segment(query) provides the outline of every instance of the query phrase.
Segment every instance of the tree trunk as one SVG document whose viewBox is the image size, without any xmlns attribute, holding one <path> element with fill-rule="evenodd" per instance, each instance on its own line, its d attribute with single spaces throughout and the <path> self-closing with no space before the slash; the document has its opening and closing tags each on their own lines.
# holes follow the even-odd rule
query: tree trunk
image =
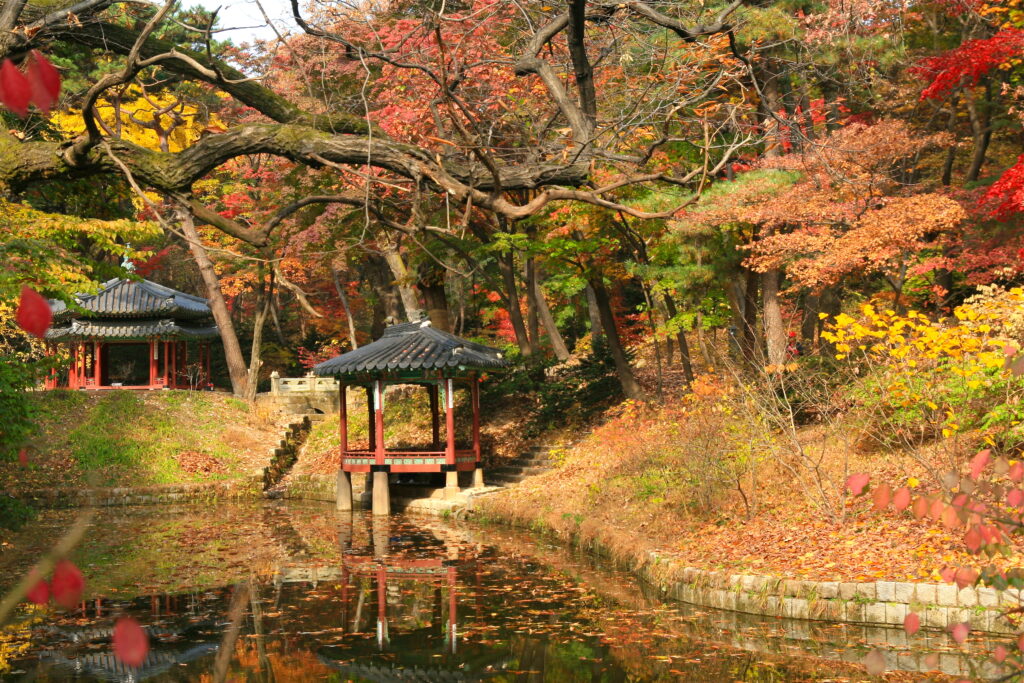
<svg viewBox="0 0 1024 683">
<path fill-rule="evenodd" d="M 763 311 L 768 363 L 774 365 L 784 365 L 786 358 L 787 339 L 782 316 L 779 292 L 780 271 L 775 268 L 761 274 L 763 305 Z"/>
<path fill-rule="evenodd" d="M 571 355 L 558 329 L 540 284 L 539 279 L 534 278 L 534 286 L 533 297 L 536 303 L 536 308 L 541 321 L 551 343 L 555 356 L 561 361 L 567 361 Z"/>
<path fill-rule="evenodd" d="M 536 294 L 537 288 L 536 266 L 534 256 L 526 256 L 525 261 L 525 286 L 527 305 L 527 316 L 526 325 L 529 338 L 533 349 L 540 351 L 538 307 Z"/>
<path fill-rule="evenodd" d="M 350 343 L 353 350 L 358 348 L 355 326 L 350 307 L 348 297 L 340 280 L 339 271 L 331 265 L 331 270 L 333 282 L 346 316 Z"/>
<path fill-rule="evenodd" d="M 409 271 L 397 245 L 388 242 L 381 245 L 383 257 L 391 271 L 400 295 L 405 312 L 406 320 L 412 322 L 419 321 L 422 316 L 418 297 L 413 287 Z"/>
<path fill-rule="evenodd" d="M 271 278 L 268 291 L 264 289 L 261 272 L 260 276 L 261 280 L 260 288 L 257 294 L 256 303 L 257 308 L 253 326 L 253 333 L 249 365 L 247 375 L 247 384 L 244 398 L 248 401 L 254 401 L 258 389 L 259 371 L 262 365 L 261 355 L 263 331 L 265 323 L 270 311 L 273 286 L 273 279 Z"/>
<path fill-rule="evenodd" d="M 377 300 L 373 309 L 373 319 L 370 332 L 372 339 L 378 339 L 383 332 L 387 319 L 391 319 L 393 324 L 403 320 L 401 301 L 392 282 L 391 272 L 384 258 L 373 252 L 369 252 L 364 273 L 367 281 L 375 292 Z"/>
<path fill-rule="evenodd" d="M 753 271 L 748 270 L 746 274 L 746 284 L 744 292 L 742 313 L 743 317 L 740 339 L 740 348 L 745 360 L 752 365 L 757 364 L 761 356 L 760 347 L 757 341 L 757 298 L 759 286 L 759 274 Z"/>
<path fill-rule="evenodd" d="M 604 331 L 604 335 L 616 369 L 616 373 L 626 397 L 635 400 L 645 400 L 646 396 L 635 377 L 618 334 L 608 292 L 601 280 L 594 278 L 589 281 L 589 286 L 593 293 L 595 303 Z"/>
<path fill-rule="evenodd" d="M 968 95 L 965 100 L 971 126 L 974 147 L 970 164 L 965 177 L 965 182 L 973 182 L 977 180 L 984 162 L 991 138 L 990 113 L 989 115 L 990 105 L 986 87 L 986 94 L 982 98 L 980 111 L 977 103 L 973 96 Z"/>
<path fill-rule="evenodd" d="M 519 295 L 517 289 L 513 262 L 514 258 L 512 251 L 499 254 L 497 261 L 505 288 L 511 322 L 520 352 L 524 356 L 531 356 L 534 350 L 529 340 L 519 304 Z"/>
<path fill-rule="evenodd" d="M 214 266 L 205 248 L 202 243 L 191 213 L 183 210 L 178 212 L 179 223 L 186 238 L 191 253 L 200 272 L 213 318 L 217 325 L 221 339 L 233 394 L 239 397 L 246 396 L 248 387 L 247 369 L 229 309 L 226 304 Z"/>
<path fill-rule="evenodd" d="M 602 320 L 595 294 L 593 288 L 588 284 L 586 288 L 586 293 L 587 307 L 591 333 L 591 341 L 592 347 L 596 349 L 600 343 L 604 343 L 603 327 Z"/>
<path fill-rule="evenodd" d="M 424 299 L 427 314 L 433 326 L 440 330 L 448 332 L 452 331 L 451 319 L 444 282 L 425 284 L 421 280 L 419 287 Z"/>
<path fill-rule="evenodd" d="M 452 323 L 446 289 L 446 269 L 435 262 L 430 261 L 418 269 L 419 278 L 417 285 L 422 294 L 427 314 L 433 326 L 443 331 L 452 332 Z"/>
<path fill-rule="evenodd" d="M 676 340 L 679 348 L 680 361 L 683 367 L 685 377 L 687 384 L 691 384 L 694 379 L 694 374 L 692 369 L 691 356 L 684 330 L 680 329 L 676 336 Z M 667 312 L 670 318 L 675 318 L 679 312 L 672 298 L 666 293 L 662 298 Z"/>
<path fill-rule="evenodd" d="M 805 349 L 809 349 L 813 346 L 819 318 L 818 314 L 820 310 L 820 299 L 818 294 L 808 293 L 804 295 L 801 304 L 802 313 L 801 324 L 801 340 L 806 343 Z"/>
</svg>

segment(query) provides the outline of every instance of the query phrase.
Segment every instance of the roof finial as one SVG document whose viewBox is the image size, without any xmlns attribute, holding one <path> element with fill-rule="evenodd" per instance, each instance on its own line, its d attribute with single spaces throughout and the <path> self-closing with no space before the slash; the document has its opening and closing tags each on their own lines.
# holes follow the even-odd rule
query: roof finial
<svg viewBox="0 0 1024 683">
<path fill-rule="evenodd" d="M 134 263 L 126 254 L 123 258 L 121 263 L 121 267 L 125 270 L 130 273 L 134 273 L 136 268 Z M 131 249 L 131 243 L 125 243 L 126 250 Z"/>
</svg>

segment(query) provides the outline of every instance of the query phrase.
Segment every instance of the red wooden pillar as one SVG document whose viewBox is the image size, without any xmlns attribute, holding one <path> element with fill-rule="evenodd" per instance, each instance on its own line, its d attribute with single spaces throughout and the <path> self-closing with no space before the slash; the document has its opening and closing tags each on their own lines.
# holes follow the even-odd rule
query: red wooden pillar
<svg viewBox="0 0 1024 683">
<path fill-rule="evenodd" d="M 179 343 L 176 341 L 171 341 L 171 352 L 170 356 L 171 364 L 171 387 L 176 389 L 178 380 L 178 367 Z"/>
<path fill-rule="evenodd" d="M 159 353 L 158 352 L 158 342 L 151 338 L 148 343 L 149 349 L 148 358 L 149 356 L 149 380 L 148 384 L 151 389 L 157 384 L 158 370 L 157 362 Z"/>
<path fill-rule="evenodd" d="M 374 380 L 374 417 L 376 441 L 375 448 L 375 464 L 380 465 L 384 465 L 385 446 L 384 439 L 384 384 L 383 380 Z"/>
<path fill-rule="evenodd" d="M 432 422 L 432 450 L 437 451 L 440 447 L 440 424 L 439 409 L 438 384 L 431 384 L 428 386 L 430 401 L 430 407 Z"/>
<path fill-rule="evenodd" d="M 70 344 L 71 361 L 68 372 L 68 389 L 77 389 L 77 383 L 76 377 L 77 367 L 77 344 Z"/>
<path fill-rule="evenodd" d="M 163 350 L 163 383 L 164 387 L 167 387 L 169 383 L 169 369 L 170 365 L 169 350 L 169 341 L 162 341 Z"/>
<path fill-rule="evenodd" d="M 444 383 L 444 398 L 446 421 L 446 438 L 445 463 L 449 465 L 454 465 L 456 461 L 455 454 L 455 430 L 454 407 L 453 382 L 451 378 L 443 379 Z"/>
<path fill-rule="evenodd" d="M 85 384 L 85 379 L 86 355 L 84 342 L 78 342 L 78 365 L 76 369 L 77 373 L 76 383 L 78 388 L 84 388 Z"/>
<path fill-rule="evenodd" d="M 97 341 L 93 341 L 93 372 L 94 384 L 96 388 L 100 387 L 102 375 L 101 370 L 101 344 Z"/>
<path fill-rule="evenodd" d="M 372 452 L 376 450 L 376 427 L 373 392 L 373 385 L 366 385 L 367 412 L 368 426 L 367 425 L 368 435 L 368 450 Z"/>
<path fill-rule="evenodd" d="M 344 382 L 340 382 L 339 393 L 340 404 L 339 423 L 340 451 L 341 459 L 340 457 L 339 466 L 344 464 L 345 455 L 348 450 L 347 408 L 347 386 Z"/>
<path fill-rule="evenodd" d="M 474 376 L 471 380 L 472 425 L 472 431 L 473 449 L 476 462 L 479 463 L 481 458 L 480 425 L 479 379 Z"/>
</svg>

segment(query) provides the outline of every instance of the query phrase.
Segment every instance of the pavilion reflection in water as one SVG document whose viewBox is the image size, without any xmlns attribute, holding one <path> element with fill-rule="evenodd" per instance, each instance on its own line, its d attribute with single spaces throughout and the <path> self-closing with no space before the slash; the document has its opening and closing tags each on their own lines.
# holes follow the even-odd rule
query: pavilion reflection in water
<svg viewBox="0 0 1024 683">
<path fill-rule="evenodd" d="M 337 581 L 340 587 L 340 620 L 346 632 L 356 634 L 375 630 L 377 650 L 383 652 L 398 644 L 391 641 L 414 640 L 420 648 L 425 640 L 436 640 L 440 634 L 443 652 L 454 654 L 458 651 L 458 574 L 480 580 L 476 546 L 467 542 L 451 529 L 439 528 L 435 530 L 394 525 L 390 518 L 342 514 L 339 519 L 338 541 L 342 559 L 337 566 L 291 563 L 276 575 L 275 584 L 309 582 L 314 584 Z"/>
</svg>

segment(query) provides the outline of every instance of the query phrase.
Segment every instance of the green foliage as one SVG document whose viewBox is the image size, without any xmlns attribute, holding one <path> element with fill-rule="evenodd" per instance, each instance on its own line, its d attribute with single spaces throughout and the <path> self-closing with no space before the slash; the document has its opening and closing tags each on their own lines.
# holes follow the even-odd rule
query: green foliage
<svg viewBox="0 0 1024 683">
<path fill-rule="evenodd" d="M 599 350 L 584 357 L 575 365 L 555 368 L 556 362 L 552 360 L 532 360 L 528 363 L 520 363 L 503 371 L 492 381 L 484 384 L 482 400 L 485 404 L 507 402 L 511 396 L 518 402 L 529 399 L 533 407 L 529 418 L 522 428 L 524 435 L 530 438 L 536 437 L 551 429 L 586 424 L 603 411 L 623 398 L 621 386 L 617 379 L 612 358 L 606 351 Z"/>
<path fill-rule="evenodd" d="M 21 362 L 12 356 L 0 355 L 0 459 L 11 461 L 16 459 L 18 451 L 37 430 L 35 405 L 27 398 L 27 390 L 36 383 L 36 369 L 34 364 Z"/>
<path fill-rule="evenodd" d="M 13 530 L 18 530 L 26 523 L 33 520 L 36 516 L 35 509 L 19 500 L 3 493 L 0 497 L 0 527 Z"/>
</svg>

